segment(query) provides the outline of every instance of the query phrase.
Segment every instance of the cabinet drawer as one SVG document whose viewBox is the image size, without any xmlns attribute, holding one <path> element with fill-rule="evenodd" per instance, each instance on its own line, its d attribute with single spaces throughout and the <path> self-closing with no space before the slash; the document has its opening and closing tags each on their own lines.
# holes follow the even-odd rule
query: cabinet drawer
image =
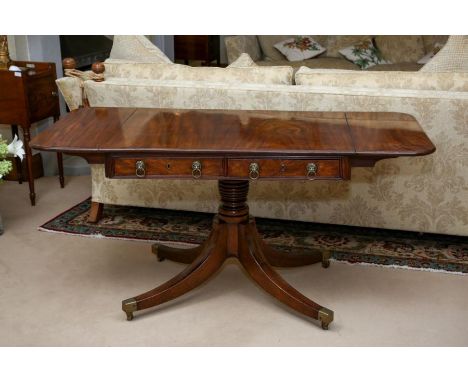
<svg viewBox="0 0 468 382">
<path fill-rule="evenodd" d="M 188 178 L 216 178 L 223 175 L 223 159 L 219 158 L 163 158 L 141 157 L 112 158 L 108 161 L 107 172 L 109 177 L 120 178 L 150 178 L 165 177 Z"/>
<path fill-rule="evenodd" d="M 228 162 L 228 177 L 248 178 L 252 179 L 256 178 L 260 179 L 265 178 L 285 178 L 310 179 L 349 179 L 347 160 L 342 158 L 330 159 L 282 159 L 284 160 L 264 158 L 266 159 L 230 159 Z"/>
</svg>

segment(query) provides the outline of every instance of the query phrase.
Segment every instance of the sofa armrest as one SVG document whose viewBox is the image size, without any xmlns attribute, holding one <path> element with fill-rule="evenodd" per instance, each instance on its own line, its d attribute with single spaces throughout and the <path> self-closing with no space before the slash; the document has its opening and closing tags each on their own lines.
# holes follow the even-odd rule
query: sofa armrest
<svg viewBox="0 0 468 382">
<path fill-rule="evenodd" d="M 253 35 L 245 35 L 243 36 L 239 35 L 237 36 L 229 36 L 225 38 L 225 43 L 227 52 L 228 62 L 229 64 L 236 60 L 242 53 L 247 53 L 251 57 L 253 61 L 257 61 L 261 59 L 262 55 L 259 43 L 258 44 L 257 36 Z"/>
<path fill-rule="evenodd" d="M 420 72 L 468 72 L 468 36 L 464 35 L 465 36 L 450 36 L 446 44 L 428 63 L 421 68 Z"/>
<path fill-rule="evenodd" d="M 65 77 L 56 80 L 56 83 L 60 92 L 61 92 L 68 107 L 72 111 L 84 106 L 89 106 L 83 90 L 84 88 L 84 81 L 91 80 L 96 82 L 100 82 L 104 81 L 104 75 L 105 67 L 103 63 L 99 62 L 92 63 L 92 71 L 81 71 L 76 69 L 76 61 L 72 58 L 66 58 L 62 61 Z"/>
<path fill-rule="evenodd" d="M 83 100 L 81 84 L 81 79 L 74 77 L 62 77 L 64 78 L 57 79 L 56 83 L 68 107 L 71 111 L 75 110 L 83 106 Z"/>
</svg>

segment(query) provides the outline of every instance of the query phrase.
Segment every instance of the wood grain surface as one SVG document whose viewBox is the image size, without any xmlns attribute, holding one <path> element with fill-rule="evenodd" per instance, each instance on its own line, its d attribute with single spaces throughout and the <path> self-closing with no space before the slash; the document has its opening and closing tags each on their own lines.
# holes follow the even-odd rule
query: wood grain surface
<svg viewBox="0 0 468 382">
<path fill-rule="evenodd" d="M 31 147 L 41 150 L 62 151 L 71 154 L 139 153 L 168 155 L 207 154 L 222 156 L 273 156 L 277 157 L 313 155 L 333 156 L 377 156 L 381 158 L 399 156 L 425 155 L 433 152 L 435 148 L 415 119 L 407 114 L 393 113 L 330 113 L 266 111 L 196 110 L 116 108 L 83 108 L 64 117 L 53 126 L 37 136 L 31 143 Z"/>
</svg>

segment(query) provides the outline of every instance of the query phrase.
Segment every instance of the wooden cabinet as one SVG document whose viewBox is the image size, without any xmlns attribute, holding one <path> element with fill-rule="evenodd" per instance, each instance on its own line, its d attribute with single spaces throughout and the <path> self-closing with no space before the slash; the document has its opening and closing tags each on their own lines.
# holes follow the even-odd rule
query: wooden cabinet
<svg viewBox="0 0 468 382">
<path fill-rule="evenodd" d="M 56 84 L 56 68 L 54 63 L 15 61 L 10 63 L 22 69 L 18 72 L 0 70 L 0 124 L 12 125 L 12 135 L 18 135 L 18 127 L 22 128 L 26 155 L 25 161 L 27 168 L 26 172 L 29 184 L 31 205 L 35 205 L 34 179 L 32 154 L 29 146 L 31 125 L 36 122 L 51 117 L 56 121 L 59 119 L 60 113 L 58 91 Z M 57 152 L 59 165 L 60 183 L 63 188 L 64 182 L 63 175 L 62 154 Z M 18 169 L 18 174 L 22 173 L 21 167 L 22 163 L 18 159 L 15 164 Z M 22 182 L 21 175 L 18 180 Z"/>
<path fill-rule="evenodd" d="M 203 65 L 209 65 L 216 60 L 216 65 L 220 65 L 220 35 L 174 35 L 174 48 L 175 60 L 183 60 L 187 65 L 190 60 L 201 60 Z"/>
</svg>

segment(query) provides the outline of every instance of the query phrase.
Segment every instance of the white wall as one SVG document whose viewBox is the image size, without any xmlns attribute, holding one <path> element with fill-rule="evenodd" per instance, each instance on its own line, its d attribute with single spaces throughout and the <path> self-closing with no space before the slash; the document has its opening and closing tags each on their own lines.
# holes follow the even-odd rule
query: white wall
<svg viewBox="0 0 468 382">
<path fill-rule="evenodd" d="M 174 36 L 172 35 L 155 35 L 147 37 L 160 49 L 173 61 L 174 61 Z"/>
</svg>

